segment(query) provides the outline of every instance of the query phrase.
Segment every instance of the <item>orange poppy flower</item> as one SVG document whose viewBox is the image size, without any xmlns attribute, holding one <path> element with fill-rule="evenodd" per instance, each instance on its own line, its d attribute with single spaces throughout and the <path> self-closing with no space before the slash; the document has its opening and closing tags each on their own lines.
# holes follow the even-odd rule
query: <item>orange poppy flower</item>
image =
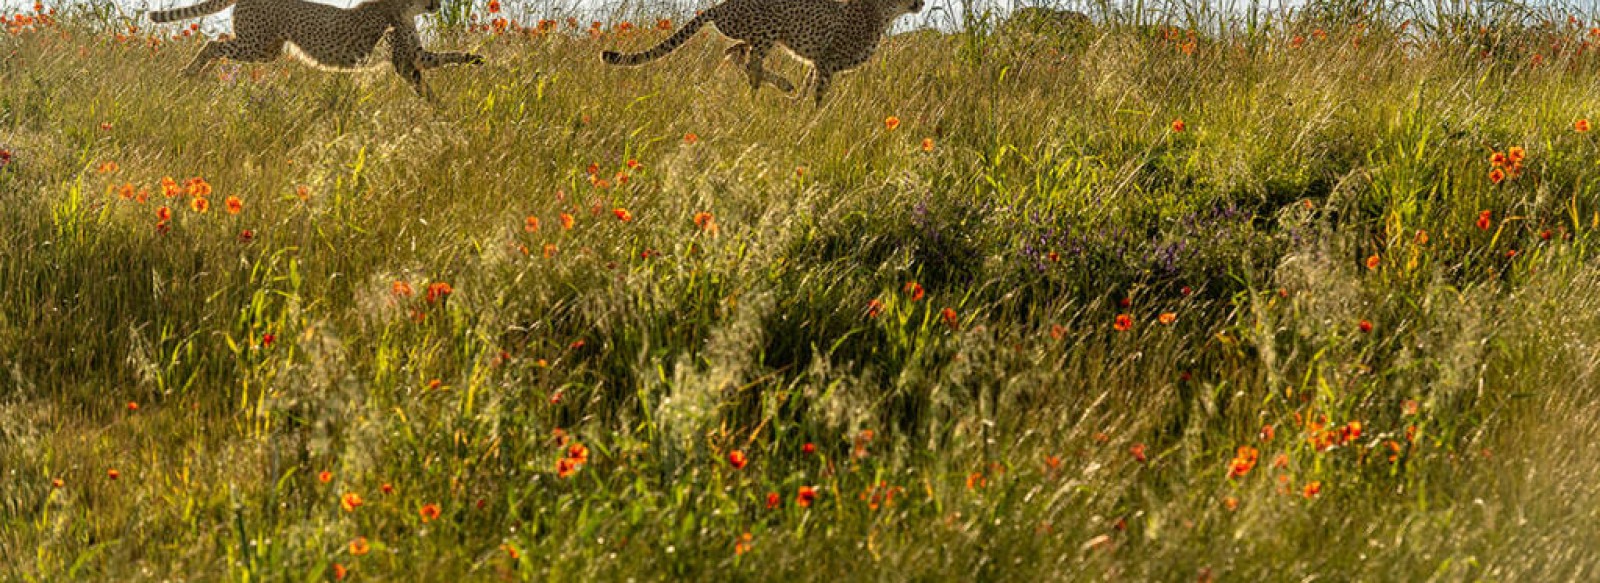
<svg viewBox="0 0 1600 583">
<path fill-rule="evenodd" d="M 242 210 L 242 201 L 236 196 L 230 196 L 225 199 L 225 208 L 229 214 L 238 215 Z"/>
<path fill-rule="evenodd" d="M 129 401 L 126 406 L 128 411 L 132 412 L 137 411 L 139 407 L 138 403 L 133 401 Z"/>
<path fill-rule="evenodd" d="M 502 6 L 499 0 L 489 0 L 486 7 L 489 13 L 500 13 Z"/>
<path fill-rule="evenodd" d="M 980 472 L 973 472 L 968 475 L 966 479 L 966 488 L 969 490 L 977 490 L 985 487 L 987 483 L 986 477 Z"/>
<path fill-rule="evenodd" d="M 305 185 L 297 185 L 296 190 L 296 196 L 303 201 L 308 200 L 311 195 L 311 191 L 309 187 Z"/>
<path fill-rule="evenodd" d="M 1591 130 L 1591 125 L 1589 119 L 1579 119 L 1574 122 L 1574 130 L 1579 133 L 1585 133 Z"/>
<path fill-rule="evenodd" d="M 903 291 L 910 296 L 911 302 L 920 301 L 924 296 L 924 289 L 918 282 L 907 282 L 903 287 Z"/>
<path fill-rule="evenodd" d="M 125 183 L 117 189 L 118 196 L 124 200 L 132 200 L 135 195 L 135 187 L 130 183 Z"/>
<path fill-rule="evenodd" d="M 341 581 L 345 579 L 349 571 L 341 564 L 336 563 L 332 565 L 332 570 L 335 580 Z"/>
<path fill-rule="evenodd" d="M 1523 147 L 1519 146 L 1512 146 L 1507 151 L 1506 156 L 1512 166 L 1519 166 L 1525 157 L 1525 151 Z"/>
<path fill-rule="evenodd" d="M 1478 229 L 1483 230 L 1489 230 L 1492 224 L 1492 212 L 1489 210 L 1484 210 L 1480 212 L 1475 224 Z"/>
<path fill-rule="evenodd" d="M 203 214 L 209 210 L 209 199 L 197 197 L 196 198 L 192 198 L 190 204 L 191 208 L 194 212 Z"/>
<path fill-rule="evenodd" d="M 1171 131 L 1176 133 L 1180 133 L 1186 131 L 1186 125 L 1184 121 L 1180 118 L 1174 119 L 1171 123 Z"/>
<path fill-rule="evenodd" d="M 1176 319 L 1176 314 L 1171 312 L 1165 312 L 1158 315 L 1158 322 L 1163 325 L 1170 325 L 1174 323 Z"/>
<path fill-rule="evenodd" d="M 349 543 L 348 548 L 351 555 L 358 556 L 367 555 L 370 551 L 370 545 L 366 537 L 357 537 Z"/>
<path fill-rule="evenodd" d="M 445 282 L 436 282 L 429 285 L 426 291 L 426 301 L 431 304 L 452 294 L 453 292 L 451 285 Z"/>
<path fill-rule="evenodd" d="M 772 510 L 778 508 L 781 504 L 781 496 L 776 492 L 769 492 L 766 496 L 766 506 L 767 510 Z"/>
<path fill-rule="evenodd" d="M 1500 184 L 1505 178 L 1505 174 L 1503 170 L 1499 168 L 1493 168 L 1489 174 L 1490 181 L 1494 184 Z"/>
<path fill-rule="evenodd" d="M 318 475 L 318 481 L 325 484 L 330 482 L 333 476 L 330 471 L 323 470 Z"/>
<path fill-rule="evenodd" d="M 1418 230 L 1414 238 L 1415 244 L 1420 245 L 1426 245 L 1429 240 L 1429 236 L 1426 230 Z"/>
<path fill-rule="evenodd" d="M 1140 463 L 1147 461 L 1145 444 L 1141 443 L 1135 443 L 1130 448 L 1130 452 L 1134 459 Z"/>
<path fill-rule="evenodd" d="M 579 464 L 586 464 L 589 459 L 589 449 L 581 443 L 574 442 L 569 445 L 567 449 L 567 457 L 573 459 Z"/>
<path fill-rule="evenodd" d="M 1238 508 L 1239 502 L 1237 498 L 1233 496 L 1228 496 L 1223 499 L 1223 504 L 1226 509 L 1230 511 L 1234 511 Z"/>
<path fill-rule="evenodd" d="M 933 152 L 935 144 L 933 138 L 923 138 L 921 145 L 921 149 L 925 152 Z"/>
<path fill-rule="evenodd" d="M 115 480 L 119 479 L 121 474 L 119 470 L 113 468 L 107 471 L 107 475 L 110 480 Z"/>
<path fill-rule="evenodd" d="M 1379 267 L 1381 260 L 1380 256 L 1377 254 L 1373 254 L 1366 259 L 1365 264 L 1369 270 L 1375 270 Z"/>
<path fill-rule="evenodd" d="M 346 512 L 354 512 L 355 509 L 363 505 L 364 501 L 358 493 L 348 492 L 341 497 L 341 508 Z"/>
<path fill-rule="evenodd" d="M 890 131 L 894 130 L 900 125 L 900 121 L 898 117 L 894 116 L 890 116 L 885 119 L 884 125 L 886 129 Z"/>
<path fill-rule="evenodd" d="M 634 218 L 626 208 L 614 208 L 613 213 L 617 219 L 623 222 L 631 222 Z"/>
<path fill-rule="evenodd" d="M 158 222 L 164 223 L 170 220 L 172 215 L 169 207 L 165 206 L 161 206 L 156 211 Z"/>
<path fill-rule="evenodd" d="M 664 31 L 672 29 L 672 24 L 671 20 L 667 19 L 659 19 L 656 25 L 657 29 Z"/>
<path fill-rule="evenodd" d="M 817 492 L 812 486 L 800 486 L 797 492 L 796 503 L 803 508 L 810 508 L 817 498 Z"/>
<path fill-rule="evenodd" d="M 751 533 L 745 532 L 736 540 L 735 551 L 735 555 L 742 555 L 750 550 L 753 537 Z"/>
<path fill-rule="evenodd" d="M 1131 315 L 1126 313 L 1122 314 L 1118 314 L 1115 318 L 1113 326 L 1115 330 L 1120 332 L 1130 330 L 1133 325 L 1133 319 Z"/>
<path fill-rule="evenodd" d="M 1491 154 L 1490 160 L 1492 167 L 1503 167 L 1509 165 L 1506 155 L 1500 151 L 1496 151 Z"/>
<path fill-rule="evenodd" d="M 691 145 L 695 144 L 699 139 L 696 133 L 691 132 L 685 134 L 684 139 L 684 143 Z"/>
<path fill-rule="evenodd" d="M 391 293 L 398 298 L 407 298 L 413 295 L 414 291 L 410 284 L 405 281 L 401 281 L 397 280 L 392 283 L 391 288 Z"/>
<path fill-rule="evenodd" d="M 1230 479 L 1240 477 L 1245 475 L 1254 468 L 1259 457 L 1259 451 L 1251 446 L 1243 445 L 1236 450 L 1236 455 L 1230 463 L 1228 476 Z"/>
<path fill-rule="evenodd" d="M 525 218 L 524 231 L 530 233 L 536 232 L 539 230 L 540 222 L 537 216 L 530 215 Z"/>
<path fill-rule="evenodd" d="M 1320 494 L 1321 490 L 1321 485 L 1320 481 L 1313 481 L 1306 484 L 1303 490 L 1303 496 L 1308 499 L 1314 498 Z"/>
<path fill-rule="evenodd" d="M 1414 416 L 1418 414 L 1420 409 L 1419 403 L 1415 400 L 1410 400 L 1408 399 L 1402 403 L 1402 412 L 1403 416 Z"/>
<path fill-rule="evenodd" d="M 120 169 L 117 163 L 113 161 L 106 161 L 98 165 L 97 170 L 98 174 L 104 174 L 115 173 Z"/>
<path fill-rule="evenodd" d="M 558 249 L 556 245 L 552 243 L 546 243 L 542 249 L 542 256 L 547 259 L 554 257 L 558 253 Z"/>
<path fill-rule="evenodd" d="M 703 230 L 710 230 L 714 225 L 714 218 L 711 213 L 702 211 L 695 214 L 693 218 L 693 221 L 696 226 Z"/>
<path fill-rule="evenodd" d="M 380 486 L 380 490 L 383 494 L 388 495 L 392 495 L 394 492 L 394 486 L 390 483 L 385 483 Z"/>
<path fill-rule="evenodd" d="M 441 512 L 440 507 L 436 504 L 431 503 L 423 506 L 419 509 L 419 514 L 423 522 L 428 522 L 439 518 Z"/>
<path fill-rule="evenodd" d="M 951 308 L 947 307 L 942 309 L 940 315 L 943 322 L 952 329 L 957 329 L 959 326 L 959 318 L 957 312 Z"/>
<path fill-rule="evenodd" d="M 63 479 L 59 478 L 53 478 L 51 484 L 53 489 L 58 489 L 63 488 L 65 484 Z"/>
<path fill-rule="evenodd" d="M 882 312 L 884 305 L 879 299 L 873 299 L 868 302 L 866 313 L 868 318 L 877 318 Z"/>
<path fill-rule="evenodd" d="M 747 465 L 748 461 L 746 456 L 742 451 L 734 450 L 728 454 L 728 459 L 729 463 L 734 469 L 738 470 L 742 469 Z"/>
<path fill-rule="evenodd" d="M 185 188 L 189 195 L 197 197 L 208 197 L 212 192 L 211 186 L 202 177 L 195 177 L 185 181 Z"/>
</svg>

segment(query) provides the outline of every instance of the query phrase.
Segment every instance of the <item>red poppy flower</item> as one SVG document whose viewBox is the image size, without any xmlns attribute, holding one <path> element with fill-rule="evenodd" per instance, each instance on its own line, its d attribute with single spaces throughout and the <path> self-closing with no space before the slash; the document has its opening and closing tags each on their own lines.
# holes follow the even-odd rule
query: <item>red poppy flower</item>
<svg viewBox="0 0 1600 583">
<path fill-rule="evenodd" d="M 633 217 L 627 209 L 619 207 L 613 210 L 613 214 L 622 222 L 629 222 L 633 220 Z"/>
<path fill-rule="evenodd" d="M 1120 332 L 1130 330 L 1133 325 L 1133 320 L 1131 314 L 1118 314 L 1115 319 L 1113 326 L 1115 330 Z"/>
<path fill-rule="evenodd" d="M 436 282 L 429 285 L 426 292 L 426 301 L 429 303 L 434 303 L 454 293 L 451 285 L 445 282 Z"/>
<path fill-rule="evenodd" d="M 737 470 L 743 469 L 747 465 L 748 461 L 746 456 L 742 451 L 734 450 L 728 454 L 728 460 L 730 465 Z"/>
<path fill-rule="evenodd" d="M 907 282 L 903 287 L 903 291 L 910 296 L 911 302 L 920 301 L 924 296 L 924 289 L 918 282 Z"/>
<path fill-rule="evenodd" d="M 1363 319 L 1358 322 L 1358 327 L 1362 333 L 1369 333 L 1373 330 L 1373 325 L 1369 320 Z"/>
<path fill-rule="evenodd" d="M 946 325 L 952 329 L 957 329 L 959 326 L 959 317 L 956 311 L 951 308 L 947 307 L 941 310 L 941 319 Z"/>
<path fill-rule="evenodd" d="M 781 496 L 776 492 L 769 492 L 766 497 L 766 509 L 771 510 L 778 508 L 781 504 Z"/>
<path fill-rule="evenodd" d="M 423 522 L 428 522 L 438 518 L 441 513 L 440 507 L 436 504 L 429 503 L 423 506 L 419 509 L 419 513 Z"/>
<path fill-rule="evenodd" d="M 806 442 L 802 447 L 802 453 L 809 455 L 814 454 L 816 450 L 815 444 L 810 442 Z"/>
<path fill-rule="evenodd" d="M 1488 230 L 1492 224 L 1492 212 L 1488 210 L 1484 210 L 1480 212 L 1475 224 L 1478 229 L 1483 230 Z"/>
<path fill-rule="evenodd" d="M 1591 125 L 1589 119 L 1579 119 L 1574 122 L 1574 130 L 1579 133 L 1585 133 L 1591 130 Z"/>
<path fill-rule="evenodd" d="M 809 508 L 815 501 L 817 497 L 817 492 L 812 486 L 801 486 L 798 490 L 796 498 L 796 503 L 803 508 Z"/>
<path fill-rule="evenodd" d="M 1146 446 L 1142 443 L 1136 443 L 1130 447 L 1130 452 L 1134 459 L 1140 463 L 1147 461 L 1146 452 Z"/>
<path fill-rule="evenodd" d="M 1184 121 L 1180 118 L 1178 119 L 1174 119 L 1171 123 L 1171 130 L 1176 133 L 1180 132 L 1184 132 L 1186 129 L 1186 125 Z"/>
</svg>

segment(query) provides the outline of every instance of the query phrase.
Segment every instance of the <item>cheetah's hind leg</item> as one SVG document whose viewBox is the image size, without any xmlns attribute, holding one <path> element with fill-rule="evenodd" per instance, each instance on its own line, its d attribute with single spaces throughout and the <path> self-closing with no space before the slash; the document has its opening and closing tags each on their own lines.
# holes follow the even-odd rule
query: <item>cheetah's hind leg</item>
<svg viewBox="0 0 1600 583">
<path fill-rule="evenodd" d="M 749 69 L 748 60 L 750 56 L 751 44 L 744 42 L 739 42 L 725 50 L 725 57 L 737 65 Z M 784 93 L 793 93 L 796 87 L 787 78 L 760 67 L 761 81 L 772 85 Z"/>
<path fill-rule="evenodd" d="M 266 62 L 275 59 L 282 50 L 281 43 L 264 43 L 253 46 L 242 42 L 237 38 L 226 40 L 210 40 L 183 71 L 185 75 L 195 76 L 204 72 L 214 60 L 222 58 L 243 62 Z"/>
</svg>

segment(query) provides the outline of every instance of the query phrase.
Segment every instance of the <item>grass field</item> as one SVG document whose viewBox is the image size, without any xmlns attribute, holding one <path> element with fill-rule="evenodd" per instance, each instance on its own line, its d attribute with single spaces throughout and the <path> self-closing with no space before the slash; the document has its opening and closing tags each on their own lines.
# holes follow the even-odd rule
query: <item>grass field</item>
<svg viewBox="0 0 1600 583">
<path fill-rule="evenodd" d="M 821 109 L 765 89 L 754 97 L 713 33 L 642 69 L 605 68 L 601 49 L 641 50 L 667 35 L 645 14 L 636 27 L 557 20 L 551 32 L 512 6 L 525 29 L 470 26 L 431 34 L 432 48 L 483 52 L 487 65 L 428 71 L 439 106 L 420 100 L 395 74 L 329 75 L 286 60 L 179 77 L 200 42 L 95 8 L 7 19 L 0 50 L 0 580 L 1089 580 L 1589 580 L 1600 564 L 1600 131 L 1600 29 L 1590 13 L 1512 27 L 1509 11 L 1438 16 L 1431 25 L 1406 13 L 1310 10 L 1259 26 L 1220 30 L 1202 17 L 1145 28 L 1121 18 L 1087 31 L 990 27 L 893 35 L 862 70 L 842 77 Z M 775 69 L 798 82 L 802 69 L 778 56 Z"/>
</svg>

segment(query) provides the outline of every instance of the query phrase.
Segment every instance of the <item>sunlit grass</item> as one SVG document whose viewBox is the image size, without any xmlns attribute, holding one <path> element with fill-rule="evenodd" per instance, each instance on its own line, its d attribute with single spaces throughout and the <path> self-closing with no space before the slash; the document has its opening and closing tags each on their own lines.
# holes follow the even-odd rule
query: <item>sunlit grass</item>
<svg viewBox="0 0 1600 583">
<path fill-rule="evenodd" d="M 896 34 L 817 109 L 767 88 L 753 96 L 714 32 L 641 69 L 602 66 L 601 49 L 639 50 L 667 35 L 652 14 L 630 27 L 543 15 L 430 33 L 429 46 L 484 53 L 487 65 L 427 71 L 440 106 L 418 99 L 395 74 L 329 75 L 290 62 L 224 67 L 203 80 L 177 76 L 201 41 L 87 10 L 42 21 L 8 16 L 0 44 L 0 468 L 1 579 L 408 579 L 866 579 L 1571 580 L 1600 567 L 1597 394 L 1600 270 L 1591 258 L 1600 212 L 1600 32 L 1585 14 L 1527 27 L 1423 24 L 1392 12 L 1351 19 L 1328 6 L 1245 32 L 1103 24 L 1090 28 Z M 798 82 L 803 69 L 776 56 L 771 69 Z"/>
</svg>

